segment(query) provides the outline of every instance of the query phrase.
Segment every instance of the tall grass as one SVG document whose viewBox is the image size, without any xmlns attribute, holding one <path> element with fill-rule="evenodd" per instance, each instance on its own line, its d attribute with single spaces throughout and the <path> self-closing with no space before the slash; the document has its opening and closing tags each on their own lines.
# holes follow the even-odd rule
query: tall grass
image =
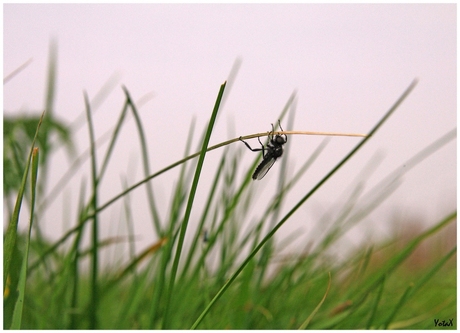
<svg viewBox="0 0 460 333">
<path fill-rule="evenodd" d="M 24 236 L 17 232 L 19 209 L 13 210 L 4 241 L 4 328 L 51 329 L 293 329 L 434 328 L 434 319 L 448 320 L 456 315 L 456 280 L 455 263 L 450 259 L 456 255 L 455 241 L 449 250 L 427 259 L 424 268 L 410 272 L 405 265 L 421 243 L 438 236 L 456 221 L 456 212 L 449 213 L 432 227 L 414 236 L 395 252 L 391 252 L 398 242 L 395 238 L 387 244 L 374 244 L 360 250 L 338 263 L 327 251 L 335 245 L 350 227 L 357 224 L 390 195 L 402 176 L 400 169 L 388 173 L 388 177 L 367 192 L 358 184 L 324 235 L 316 240 L 315 245 L 285 257 L 278 256 L 280 248 L 273 241 L 279 230 L 325 182 L 333 182 L 335 173 L 346 164 L 363 145 L 368 142 L 415 87 L 415 80 L 381 119 L 353 149 L 315 185 L 293 203 L 284 202 L 286 196 L 325 148 L 327 141 L 322 142 L 292 177 L 287 177 L 281 165 L 277 192 L 267 196 L 267 204 L 255 217 L 254 223 L 246 230 L 239 227 L 241 221 L 247 221 L 255 193 L 251 178 L 252 171 L 260 160 L 260 155 L 240 180 L 239 159 L 244 147 L 231 145 L 237 138 L 209 147 L 209 142 L 221 103 L 227 92 L 225 82 L 220 88 L 207 126 L 201 137 L 198 153 L 190 154 L 191 146 L 187 145 L 182 159 L 154 173 L 150 169 L 148 148 L 141 119 L 127 88 L 123 87 L 126 99 L 101 163 L 96 159 L 97 135 L 93 128 L 91 103 L 85 94 L 85 101 L 90 147 L 89 159 L 91 168 L 90 196 L 85 200 L 85 189 L 82 185 L 77 219 L 72 227 L 56 241 L 47 241 L 31 232 Z M 122 127 L 129 111 L 133 113 L 139 137 L 145 179 L 133 185 L 123 184 L 124 190 L 105 202 L 100 202 L 98 193 Z M 157 238 L 143 251 L 136 253 L 130 247 L 135 222 L 130 219 L 130 194 L 142 185 L 146 185 L 148 208 Z M 126 238 L 103 239 L 99 231 L 102 211 L 110 208 L 119 200 L 123 200 L 126 213 L 124 218 L 130 231 Z M 176 167 L 180 167 L 169 208 L 159 207 L 149 182 Z M 125 239 L 130 255 L 126 263 L 109 263 L 110 270 L 102 269 L 100 254 L 103 249 L 119 245 Z M 453 130 L 408 160 L 405 173 L 457 136 Z M 222 149 L 221 157 L 213 174 L 203 175 L 202 170 L 207 152 L 214 149 Z M 16 202 L 19 208 L 26 187 L 30 156 L 25 164 Z M 296 100 L 293 94 L 288 100 L 279 118 L 292 113 Z M 31 226 L 36 201 L 35 188 L 38 180 L 33 176 L 31 201 Z M 84 248 L 83 240 L 86 228 L 91 231 L 90 248 Z M 209 188 L 198 193 L 198 185 L 204 178 L 211 181 Z M 204 198 L 204 206 L 194 204 L 197 194 Z M 190 223 L 191 212 L 198 217 L 193 229 Z M 195 125 L 191 123 L 188 142 L 192 141 Z M 85 271 L 82 263 L 89 259 L 91 270 Z M 282 216 L 281 203 L 290 206 Z M 34 162 L 33 175 L 37 174 L 38 165 Z M 284 162 L 290 157 L 287 150 Z M 267 135 L 260 133 L 246 137 Z"/>
</svg>

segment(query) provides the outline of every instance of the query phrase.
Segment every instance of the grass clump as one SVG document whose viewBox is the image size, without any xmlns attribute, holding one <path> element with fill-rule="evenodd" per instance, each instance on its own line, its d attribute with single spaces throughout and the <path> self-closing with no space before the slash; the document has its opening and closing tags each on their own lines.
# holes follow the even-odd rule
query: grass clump
<svg viewBox="0 0 460 333">
<path fill-rule="evenodd" d="M 422 244 L 437 237 L 456 221 L 456 212 L 452 212 L 432 227 L 419 232 L 402 243 L 397 237 L 386 244 L 370 244 L 339 262 L 329 252 L 350 227 L 360 222 L 391 193 L 392 185 L 401 180 L 401 172 L 393 172 L 380 184 L 364 194 L 359 183 L 326 232 L 311 245 L 296 253 L 281 256 L 274 239 L 278 231 L 320 187 L 333 180 L 334 175 L 375 133 L 399 106 L 415 86 L 415 80 L 369 133 L 333 168 L 317 184 L 291 203 L 284 200 L 303 174 L 323 150 L 327 142 L 323 142 L 291 178 L 286 177 L 281 165 L 277 192 L 267 196 L 267 205 L 259 211 L 250 227 L 244 230 L 238 226 L 248 218 L 255 193 L 251 176 L 258 159 L 240 180 L 239 161 L 241 151 L 229 145 L 239 138 L 209 148 L 213 127 L 225 92 L 226 82 L 220 87 L 212 113 L 196 154 L 190 154 L 190 145 L 186 147 L 184 158 L 154 173 L 150 169 L 147 145 L 142 124 L 135 104 L 125 87 L 125 102 L 101 163 L 96 157 L 97 136 L 93 129 L 91 104 L 85 95 L 87 120 L 90 136 L 91 180 L 88 199 L 81 193 L 78 218 L 72 227 L 56 241 L 45 240 L 38 232 L 25 235 L 17 232 L 19 209 L 13 209 L 4 241 L 4 328 L 54 329 L 293 329 L 434 328 L 435 320 L 448 320 L 456 316 L 456 244 L 414 269 L 407 264 Z M 139 135 L 145 179 L 133 185 L 123 184 L 124 190 L 105 202 L 101 202 L 98 194 L 117 139 L 128 112 L 133 113 Z M 114 202 L 123 200 L 127 226 L 132 230 L 130 193 L 142 185 L 146 185 L 150 213 L 156 236 L 152 244 L 137 254 L 130 246 L 132 236 L 102 239 L 99 229 L 102 210 L 111 208 Z M 176 167 L 180 168 L 167 216 L 159 208 L 149 181 Z M 200 209 L 195 202 L 207 150 L 224 149 L 214 174 L 205 177 L 212 180 L 209 188 L 198 190 L 205 203 Z M 108 269 L 102 269 L 100 254 L 102 250 L 121 243 L 126 245 L 130 255 L 127 263 L 109 263 Z M 452 131 L 409 159 L 404 173 L 456 136 Z M 10 181 L 6 194 L 11 195 L 13 184 L 18 184 L 16 206 L 20 204 L 25 189 L 30 159 L 16 167 L 22 171 L 23 181 Z M 33 208 L 42 192 L 35 193 L 37 179 L 33 176 L 31 196 L 26 196 L 31 204 L 30 226 L 36 213 Z M 294 95 L 290 97 L 281 114 L 281 120 L 293 107 Z M 84 246 L 85 232 L 90 234 L 90 246 Z M 34 162 L 33 175 L 37 174 L 38 163 Z M 280 209 L 283 204 L 288 206 L 286 214 Z M 193 135 L 194 127 L 192 123 L 188 143 Z M 197 221 L 190 223 L 192 210 Z M 21 144 L 10 139 L 12 146 Z M 84 262 L 89 263 L 89 269 L 84 269 Z"/>
</svg>

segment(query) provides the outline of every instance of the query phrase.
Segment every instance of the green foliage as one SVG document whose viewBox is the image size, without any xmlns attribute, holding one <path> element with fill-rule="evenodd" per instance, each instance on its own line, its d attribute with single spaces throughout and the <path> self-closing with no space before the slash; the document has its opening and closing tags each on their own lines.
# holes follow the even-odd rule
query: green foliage
<svg viewBox="0 0 460 333">
<path fill-rule="evenodd" d="M 3 134 L 4 150 L 3 159 L 4 195 L 7 196 L 17 192 L 20 186 L 22 173 L 25 168 L 25 162 L 36 132 L 36 127 L 41 117 L 29 116 L 12 117 L 4 116 L 3 120 L 4 136 Z M 47 139 L 49 135 L 57 135 L 57 141 L 66 144 L 70 152 L 74 152 L 70 131 L 64 124 L 56 119 L 49 117 L 44 117 L 42 124 L 42 128 L 36 139 L 36 143 L 40 150 L 41 154 L 40 165 L 46 164 L 53 148 Z M 47 135 L 43 135 L 46 131 Z"/>
<path fill-rule="evenodd" d="M 300 197 L 289 202 L 284 200 L 308 168 L 323 151 L 326 141 L 319 146 L 291 178 L 280 168 L 278 188 L 275 193 L 265 193 L 266 206 L 257 211 L 250 225 L 248 218 L 256 195 L 251 178 L 252 171 L 258 160 L 241 176 L 239 160 L 244 147 L 227 146 L 239 139 L 232 140 L 208 148 L 214 122 L 225 90 L 225 83 L 220 89 L 208 125 L 202 135 L 197 154 L 190 154 L 190 144 L 185 148 L 184 158 L 153 174 L 148 163 L 150 150 L 144 136 L 143 124 L 134 103 L 125 87 L 126 100 L 106 150 L 100 164 L 96 157 L 96 134 L 93 130 L 91 104 L 85 95 L 87 120 L 90 134 L 91 183 L 89 200 L 84 198 L 82 185 L 78 219 L 69 231 L 54 242 L 48 242 L 33 234 L 24 235 L 13 234 L 17 245 L 8 250 L 10 265 L 4 276 L 4 327 L 31 329 L 254 329 L 367 329 L 385 328 L 427 329 L 434 328 L 434 319 L 445 320 L 456 317 L 456 288 L 455 245 L 445 253 L 438 253 L 424 259 L 422 266 L 414 269 L 408 264 L 420 245 L 438 237 L 457 220 L 455 211 L 436 224 L 401 244 L 397 238 L 384 245 L 374 244 L 361 249 L 339 262 L 330 252 L 347 230 L 361 221 L 390 194 L 403 174 L 392 172 L 385 181 L 364 194 L 362 183 L 358 183 L 347 200 L 323 235 L 316 237 L 314 245 L 291 255 L 279 256 L 280 245 L 274 242 L 277 232 L 324 183 L 334 181 L 334 175 L 374 134 L 414 87 L 410 87 L 364 139 L 316 184 Z M 133 112 L 139 136 L 145 179 L 134 185 L 123 184 L 123 191 L 104 203 L 99 201 L 98 190 L 103 182 L 106 168 L 111 162 L 112 152 L 129 111 Z M 157 238 L 143 251 L 136 253 L 129 247 L 134 222 L 130 216 L 130 191 L 178 166 L 180 171 L 173 189 L 169 207 L 158 207 L 152 186 L 146 187 L 151 219 Z M 99 232 L 100 212 L 121 198 L 124 202 L 125 218 L 130 233 L 126 238 L 102 239 Z M 125 240 L 130 254 L 125 263 L 109 263 L 105 270 L 100 263 L 100 252 L 106 247 L 121 246 Z M 204 176 L 201 171 L 207 150 L 223 148 L 220 160 L 213 174 L 205 175 L 211 182 L 208 189 L 198 185 Z M 455 137 L 451 132 L 408 160 L 408 169 Z M 10 171 L 20 174 L 19 161 L 26 170 L 29 163 L 19 149 L 11 148 L 11 154 L 17 161 Z M 295 98 L 294 94 L 288 100 L 280 118 L 292 111 Z M 10 140 L 12 146 L 22 146 L 26 141 L 16 137 Z M 90 232 L 90 248 L 83 247 L 83 235 Z M 194 199 L 199 194 L 204 200 L 203 206 L 197 205 Z M 188 144 L 192 141 L 195 125 L 191 123 Z M 283 217 L 281 205 L 288 206 Z M 88 260 L 90 269 L 82 269 Z M 5 245 L 10 237 L 6 232 Z M 195 219 L 192 229 L 191 216 Z M 243 221 L 248 228 L 241 228 Z"/>
</svg>

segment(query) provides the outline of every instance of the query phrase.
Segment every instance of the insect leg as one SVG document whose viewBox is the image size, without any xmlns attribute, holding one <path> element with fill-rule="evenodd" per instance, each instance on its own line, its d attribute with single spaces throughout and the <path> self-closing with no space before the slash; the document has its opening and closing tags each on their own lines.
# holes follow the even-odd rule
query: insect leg
<svg viewBox="0 0 460 333">
<path fill-rule="evenodd" d="M 280 120 L 278 121 L 279 125 L 279 126 L 282 132 L 283 131 L 284 133 L 284 129 L 281 127 Z M 287 135 L 284 135 L 285 139 L 285 142 L 287 142 Z"/>
<path fill-rule="evenodd" d="M 261 150 L 261 148 L 251 148 L 251 146 L 241 138 L 241 137 L 240 135 L 239 140 L 242 141 L 247 147 L 247 148 L 254 152 L 260 151 L 262 150 L 263 152 L 263 145 Z"/>
<path fill-rule="evenodd" d="M 280 119 L 278 122 L 279 124 L 279 128 L 280 126 L 281 131 L 284 131 L 280 123 Z"/>
<path fill-rule="evenodd" d="M 261 145 L 262 148 L 261 148 L 263 156 L 264 157 L 265 157 L 265 153 L 264 146 L 260 140 L 260 137 L 258 137 L 258 140 Z"/>
</svg>

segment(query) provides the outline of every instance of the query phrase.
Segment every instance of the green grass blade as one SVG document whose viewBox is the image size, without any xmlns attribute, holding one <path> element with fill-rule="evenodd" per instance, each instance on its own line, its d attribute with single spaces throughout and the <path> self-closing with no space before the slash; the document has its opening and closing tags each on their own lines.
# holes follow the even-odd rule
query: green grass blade
<svg viewBox="0 0 460 333">
<path fill-rule="evenodd" d="M 79 269 L 79 265 L 80 259 L 79 250 L 83 236 L 83 225 L 77 233 L 70 252 L 69 255 L 71 263 L 70 264 L 70 270 L 72 273 L 72 279 L 70 289 L 68 285 L 67 286 L 70 290 L 70 307 L 74 309 L 78 308 L 78 293 L 80 289 L 79 282 L 79 278 L 81 274 Z M 82 181 L 81 185 L 78 208 L 78 211 L 81 215 L 84 209 L 85 203 L 84 192 L 85 194 L 85 183 Z M 68 316 L 70 316 L 68 325 L 68 329 L 78 329 L 78 317 L 77 313 L 73 312 Z"/>
<path fill-rule="evenodd" d="M 32 156 L 34 145 L 37 138 L 39 130 L 43 120 L 45 114 L 45 110 L 41 116 L 37 128 L 32 144 L 28 158 L 25 168 L 22 180 L 17 197 L 15 205 L 11 219 L 8 225 L 4 240 L 3 278 L 3 287 L 5 293 L 6 281 L 7 277 L 9 273 L 10 268 L 13 257 L 13 254 L 16 242 L 17 234 L 17 229 L 19 217 L 20 210 L 25 189 L 28 173 L 30 163 Z"/>
<path fill-rule="evenodd" d="M 31 234 L 33 221 L 35 209 L 37 178 L 39 156 L 38 155 L 38 148 L 34 148 L 32 156 L 31 193 L 31 207 L 29 229 L 26 241 L 26 247 L 20 274 L 19 278 L 18 289 L 18 296 L 14 310 L 13 315 L 11 329 L 21 329 L 22 316 L 25 294 L 27 275 L 27 271 L 29 251 Z"/>
<path fill-rule="evenodd" d="M 203 143 L 199 159 L 196 168 L 195 176 L 194 177 L 186 210 L 179 237 L 170 280 L 168 291 L 166 297 L 166 307 L 163 324 L 163 328 L 167 328 L 169 326 L 168 319 L 169 306 L 173 291 L 177 271 L 187 228 L 196 191 L 201 173 L 201 171 L 204 161 L 214 124 L 224 92 L 226 83 L 221 85 L 221 86 L 214 108 Z"/>
<path fill-rule="evenodd" d="M 375 314 L 376 316 L 378 306 L 380 302 L 382 296 L 386 278 L 386 276 L 384 276 L 381 281 L 380 286 L 380 287 L 375 298 L 369 318 L 368 323 L 367 321 L 366 329 L 370 329 L 375 319 Z"/>
<path fill-rule="evenodd" d="M 184 279 L 192 262 L 194 254 L 197 248 L 198 243 L 200 240 L 204 225 L 208 215 L 211 211 L 211 205 L 215 196 L 216 191 L 218 183 L 226 161 L 227 152 L 224 152 L 220 162 L 213 180 L 212 185 L 210 190 L 199 221 L 198 226 L 193 239 L 190 247 L 188 256 L 184 264 L 184 268 L 182 270 L 182 276 Z M 205 255 L 198 265 L 194 267 L 198 268 L 202 267 L 204 264 Z"/>
<path fill-rule="evenodd" d="M 98 305 L 99 301 L 98 278 L 98 272 L 99 250 L 98 246 L 99 242 L 98 240 L 99 236 L 98 229 L 98 215 L 97 213 L 92 216 L 93 224 L 91 239 L 92 246 L 91 251 L 92 252 L 91 259 L 91 275 L 90 280 L 91 295 L 88 310 L 89 325 L 91 329 L 96 329 L 98 326 Z M 87 94 L 85 92 L 85 101 L 90 141 L 91 155 L 91 163 L 92 189 L 93 193 L 89 205 L 93 209 L 95 210 L 97 206 L 98 193 L 98 184 L 97 167 L 96 156 L 95 139 L 94 128 L 89 101 Z"/>
<path fill-rule="evenodd" d="M 331 275 L 329 271 L 329 280 L 328 284 L 327 289 L 322 299 L 318 305 L 316 306 L 314 310 L 310 315 L 302 324 L 299 328 L 299 330 L 303 330 L 307 328 L 308 325 L 316 313 L 317 313 L 324 302 L 329 292 L 331 284 Z"/>
<path fill-rule="evenodd" d="M 98 182 L 100 182 L 101 181 L 110 160 L 110 157 L 113 150 L 115 146 L 116 141 L 118 137 L 124 121 L 125 121 L 128 108 L 129 104 L 129 102 L 128 97 L 124 104 L 119 118 L 111 136 L 111 137 L 107 151 L 101 165 L 101 168 L 99 172 L 98 178 Z M 91 150 L 90 153 L 88 156 L 91 156 Z M 88 105 L 92 105 L 89 102 L 88 103 Z"/>
<path fill-rule="evenodd" d="M 143 165 L 144 173 L 145 177 L 148 177 L 150 173 L 149 156 L 147 144 L 141 120 L 136 107 L 130 96 L 130 95 L 126 87 L 122 86 L 124 91 L 129 105 L 130 105 L 135 121 L 139 135 L 140 142 L 141 146 L 141 153 Z M 159 216 L 155 200 L 152 186 L 150 181 L 145 187 L 147 192 L 147 197 L 149 204 L 150 212 L 152 216 L 154 228 L 158 236 L 163 236 L 163 233 Z"/>
<path fill-rule="evenodd" d="M 409 296 L 412 292 L 413 287 L 414 289 L 414 284 L 410 283 L 401 297 L 399 301 L 393 309 L 393 310 L 383 326 L 383 329 L 388 329 L 389 324 L 390 324 L 405 302 L 409 299 Z"/>
</svg>

